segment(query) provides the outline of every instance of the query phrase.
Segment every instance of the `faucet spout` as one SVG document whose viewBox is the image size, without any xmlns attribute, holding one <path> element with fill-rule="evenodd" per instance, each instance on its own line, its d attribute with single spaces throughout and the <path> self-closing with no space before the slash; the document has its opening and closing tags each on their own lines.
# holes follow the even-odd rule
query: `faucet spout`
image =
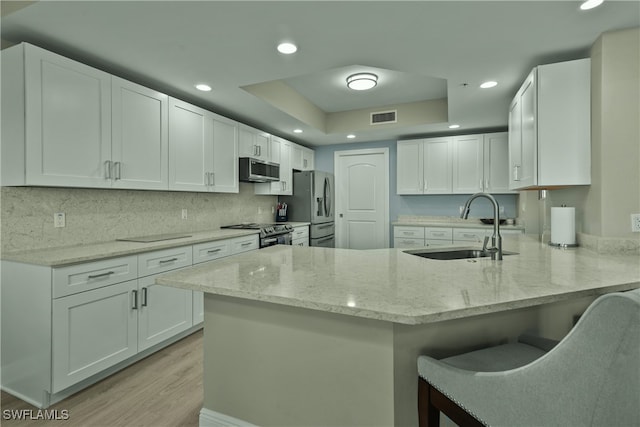
<svg viewBox="0 0 640 427">
<path fill-rule="evenodd" d="M 502 238 L 500 234 L 499 223 L 499 206 L 497 201 L 491 194 L 482 192 L 473 194 L 467 201 L 460 216 L 463 219 L 467 219 L 469 214 L 471 202 L 477 198 L 486 198 L 492 203 L 494 212 L 494 231 L 491 239 L 492 243 L 492 248 L 486 248 L 487 243 L 486 238 L 483 249 L 491 252 L 492 260 L 503 260 L 502 243 Z"/>
</svg>

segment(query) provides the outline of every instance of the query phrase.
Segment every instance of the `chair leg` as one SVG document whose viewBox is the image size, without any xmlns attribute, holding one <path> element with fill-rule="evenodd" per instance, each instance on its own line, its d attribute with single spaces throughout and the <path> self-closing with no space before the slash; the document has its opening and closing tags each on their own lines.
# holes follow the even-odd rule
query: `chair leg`
<svg viewBox="0 0 640 427">
<path fill-rule="evenodd" d="M 432 404 L 431 397 L 431 391 L 433 390 L 429 383 L 419 376 L 418 393 L 418 405 L 419 427 L 439 427 L 440 415 L 440 411 Z"/>
<path fill-rule="evenodd" d="M 429 394 L 429 406 L 436 411 L 440 411 L 459 426 L 466 427 L 482 427 L 486 425 L 479 421 L 435 388 L 427 383 Z M 438 426 L 438 423 L 433 425 Z"/>
</svg>

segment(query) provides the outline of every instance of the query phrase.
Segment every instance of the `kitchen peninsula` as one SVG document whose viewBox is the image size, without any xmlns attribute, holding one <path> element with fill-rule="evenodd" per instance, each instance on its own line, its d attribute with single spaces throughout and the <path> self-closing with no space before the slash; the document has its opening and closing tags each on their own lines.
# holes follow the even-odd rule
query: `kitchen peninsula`
<svg viewBox="0 0 640 427">
<path fill-rule="evenodd" d="M 442 357 L 513 338 L 528 330 L 558 340 L 570 330 L 574 320 L 598 294 L 640 288 L 640 268 L 637 255 L 601 255 L 582 248 L 564 250 L 549 247 L 529 236 L 506 236 L 504 250 L 519 252 L 499 262 L 483 259 L 439 261 L 413 256 L 399 249 L 351 250 L 278 246 L 219 260 L 160 276 L 155 283 L 205 292 L 205 331 L 204 402 L 200 417 L 201 425 L 320 425 L 417 426 L 416 394 L 417 386 L 416 358 L 420 354 Z"/>
</svg>

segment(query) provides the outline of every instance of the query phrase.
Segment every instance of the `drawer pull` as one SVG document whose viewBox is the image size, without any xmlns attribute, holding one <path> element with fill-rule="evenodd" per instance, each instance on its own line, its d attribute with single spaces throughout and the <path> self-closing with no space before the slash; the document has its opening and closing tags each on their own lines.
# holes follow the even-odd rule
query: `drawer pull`
<svg viewBox="0 0 640 427">
<path fill-rule="evenodd" d="M 242 243 L 241 246 L 243 247 L 253 244 L 253 242 L 244 242 L 246 243 Z"/>
<path fill-rule="evenodd" d="M 160 260 L 159 263 L 160 264 L 168 263 L 173 262 L 178 260 L 178 258 L 176 257 L 173 258 L 165 260 Z"/>
<path fill-rule="evenodd" d="M 89 274 L 88 279 L 93 279 L 105 277 L 109 276 L 116 273 L 113 271 L 108 271 L 110 272 L 101 273 L 101 274 L 90 275 Z"/>
<path fill-rule="evenodd" d="M 474 234 L 463 234 L 464 237 L 471 238 L 475 238 L 478 237 Z"/>
<path fill-rule="evenodd" d="M 209 254 L 216 253 L 221 251 L 221 248 L 217 248 L 217 249 L 208 250 L 207 253 Z"/>
</svg>

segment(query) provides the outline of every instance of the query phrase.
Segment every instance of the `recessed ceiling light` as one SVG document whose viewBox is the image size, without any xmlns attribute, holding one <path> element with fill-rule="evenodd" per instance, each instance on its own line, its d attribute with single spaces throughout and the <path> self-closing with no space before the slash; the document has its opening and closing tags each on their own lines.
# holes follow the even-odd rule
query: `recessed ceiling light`
<svg viewBox="0 0 640 427">
<path fill-rule="evenodd" d="M 495 81 L 486 81 L 480 85 L 480 88 L 486 89 L 487 88 L 491 88 L 497 86 L 498 83 Z"/>
<path fill-rule="evenodd" d="M 356 73 L 346 78 L 347 85 L 350 89 L 357 90 L 367 90 L 372 88 L 377 85 L 378 76 L 372 73 Z"/>
<path fill-rule="evenodd" d="M 455 129 L 460 128 L 460 125 L 456 124 L 451 124 L 453 125 L 449 125 L 449 129 Z"/>
<path fill-rule="evenodd" d="M 211 91 L 212 89 L 209 85 L 205 84 L 197 84 L 195 85 L 196 89 L 197 89 L 201 91 Z"/>
<path fill-rule="evenodd" d="M 581 4 L 580 9 L 583 10 L 589 10 L 594 8 L 602 4 L 604 0 L 586 0 Z"/>
<path fill-rule="evenodd" d="M 301 129 L 294 129 L 293 132 L 296 133 L 303 133 L 303 130 Z"/>
<path fill-rule="evenodd" d="M 292 54 L 296 52 L 298 48 L 295 44 L 288 42 L 282 42 L 284 43 L 280 43 L 277 47 L 277 49 L 280 53 L 287 54 Z"/>
<path fill-rule="evenodd" d="M 351 134 L 350 134 L 346 136 L 348 139 L 354 139 L 356 136 L 357 135 Z"/>
</svg>

